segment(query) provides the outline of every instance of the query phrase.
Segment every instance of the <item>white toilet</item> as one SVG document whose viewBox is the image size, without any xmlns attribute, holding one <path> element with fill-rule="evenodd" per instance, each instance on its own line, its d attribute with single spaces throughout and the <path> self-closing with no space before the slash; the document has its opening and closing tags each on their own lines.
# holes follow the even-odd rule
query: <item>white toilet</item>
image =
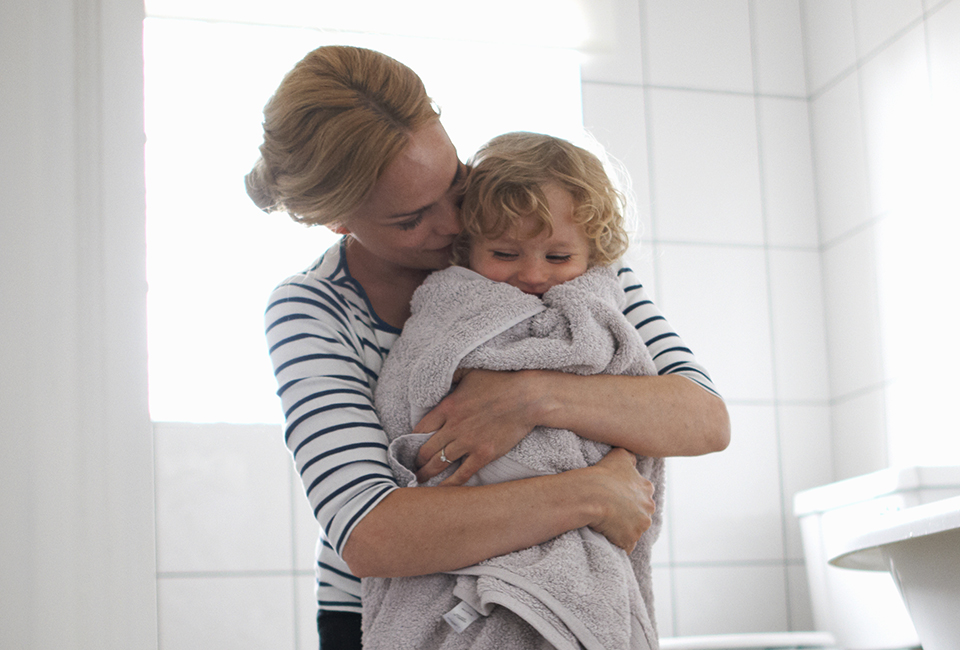
<svg viewBox="0 0 960 650">
<path fill-rule="evenodd" d="M 900 469 L 889 469 L 800 492 L 794 498 L 794 514 L 799 518 L 816 631 L 680 637 L 660 639 L 661 650 L 896 650 L 919 649 L 918 637 L 902 599 L 889 572 L 855 571 L 829 566 L 828 561 L 848 549 L 850 540 L 856 538 L 868 521 L 880 513 L 903 510 L 960 495 L 960 467 L 911 467 Z"/>
<path fill-rule="evenodd" d="M 799 519 L 816 630 L 833 633 L 839 647 L 845 650 L 899 650 L 919 647 L 919 641 L 909 615 L 890 574 L 885 572 L 857 571 L 829 566 L 828 561 L 846 550 L 851 539 L 859 535 L 879 513 L 906 509 L 960 495 L 960 467 L 911 467 L 889 469 L 804 491 L 795 495 L 794 512 Z"/>
</svg>

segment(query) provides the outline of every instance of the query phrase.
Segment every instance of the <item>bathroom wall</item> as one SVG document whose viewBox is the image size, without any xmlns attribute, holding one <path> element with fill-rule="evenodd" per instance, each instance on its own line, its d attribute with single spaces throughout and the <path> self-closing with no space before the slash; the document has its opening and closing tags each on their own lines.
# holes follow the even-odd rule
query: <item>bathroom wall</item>
<svg viewBox="0 0 960 650">
<path fill-rule="evenodd" d="M 70 0 L 4 1 L 0 10 L 0 234 L 0 649 L 126 650 L 155 648 L 157 636 L 151 427 L 147 405 L 147 378 L 144 215 L 141 42 L 142 4 Z"/>
<path fill-rule="evenodd" d="M 798 533 L 790 511 L 793 492 L 832 480 L 830 409 L 816 194 L 810 144 L 800 5 L 796 2 L 649 0 L 619 3 L 622 46 L 587 62 L 583 77 L 585 123 L 630 169 L 644 221 L 641 247 L 635 255 L 637 269 L 671 322 L 711 372 L 729 405 L 733 434 L 730 448 L 717 456 L 669 460 L 666 530 L 656 549 L 654 574 L 661 631 L 665 636 L 812 628 Z"/>
<path fill-rule="evenodd" d="M 794 492 L 919 456 L 918 449 L 949 448 L 950 434 L 927 438 L 891 425 L 891 401 L 898 393 L 891 369 L 891 286 L 920 272 L 887 264 L 900 250 L 884 243 L 936 248 L 944 238 L 928 234 L 929 220 L 913 208 L 943 197 L 948 212 L 952 177 L 921 166 L 924 193 L 915 191 L 921 157 L 898 164 L 931 109 L 940 121 L 939 141 L 956 144 L 960 50 L 960 0 L 942 2 L 854 0 L 624 0 L 608 5 L 617 13 L 618 39 L 584 63 L 583 80 L 584 123 L 630 171 L 643 227 L 633 264 L 666 314 L 711 372 L 729 405 L 733 427 L 732 446 L 720 455 L 669 461 L 666 525 L 654 558 L 657 607 L 664 636 L 812 628 L 799 535 L 791 509 Z M 156 448 L 158 589 L 161 648 L 315 648 L 312 564 L 316 529 L 279 438 L 279 426 L 154 424 Z"/>
<path fill-rule="evenodd" d="M 960 274 L 956 253 L 960 199 L 956 180 L 960 175 L 960 7 L 956 1 L 913 0 L 836 2 L 823 0 L 802 3 L 814 158 L 817 179 L 830 373 L 834 474 L 840 479 L 896 465 L 960 463 L 960 439 L 950 405 L 958 385 L 950 367 L 958 361 L 949 288 Z"/>
</svg>

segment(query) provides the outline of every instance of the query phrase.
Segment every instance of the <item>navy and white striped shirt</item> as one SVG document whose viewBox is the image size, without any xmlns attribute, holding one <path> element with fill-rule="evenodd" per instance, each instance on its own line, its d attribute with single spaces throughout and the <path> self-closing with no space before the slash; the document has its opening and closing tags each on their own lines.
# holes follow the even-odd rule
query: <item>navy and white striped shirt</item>
<svg viewBox="0 0 960 650">
<path fill-rule="evenodd" d="M 285 416 L 285 438 L 321 529 L 317 555 L 318 601 L 320 609 L 360 612 L 360 583 L 341 558 L 343 548 L 356 523 L 397 486 L 386 461 L 387 440 L 374 409 L 374 392 L 381 366 L 400 331 L 378 318 L 360 285 L 349 275 L 342 240 L 327 251 L 311 268 L 284 281 L 272 292 L 265 317 L 267 339 Z M 620 268 L 619 276 L 629 301 L 624 315 L 636 326 L 654 358 L 659 374 L 682 374 L 712 393 L 716 393 L 710 378 L 649 299 L 630 268 Z"/>
</svg>

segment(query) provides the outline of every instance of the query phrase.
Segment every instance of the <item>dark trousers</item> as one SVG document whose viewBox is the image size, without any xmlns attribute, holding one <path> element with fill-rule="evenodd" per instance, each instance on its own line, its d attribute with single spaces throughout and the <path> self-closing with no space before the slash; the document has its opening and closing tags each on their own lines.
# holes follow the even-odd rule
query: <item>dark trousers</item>
<svg viewBox="0 0 960 650">
<path fill-rule="evenodd" d="M 321 650 L 361 650 L 361 615 L 356 613 L 333 611 L 320 611 L 318 615 L 318 627 Z"/>
</svg>

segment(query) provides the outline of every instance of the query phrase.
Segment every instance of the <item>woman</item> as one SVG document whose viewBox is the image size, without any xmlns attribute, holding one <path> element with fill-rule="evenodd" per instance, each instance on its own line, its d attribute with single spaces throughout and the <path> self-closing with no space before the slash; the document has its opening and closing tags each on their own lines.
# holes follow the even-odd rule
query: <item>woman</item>
<svg viewBox="0 0 960 650">
<path fill-rule="evenodd" d="M 303 224 L 323 225 L 345 236 L 308 270 L 285 281 L 273 292 L 266 313 L 267 336 L 286 416 L 286 439 L 322 529 L 318 552 L 321 644 L 359 647 L 360 611 L 358 576 L 410 576 L 451 570 L 546 541 L 564 532 L 587 525 L 629 551 L 650 524 L 652 486 L 636 472 L 634 453 L 649 456 L 694 455 L 725 449 L 730 437 L 727 412 L 709 379 L 626 270 L 621 273 L 629 287 L 635 323 L 657 357 L 659 377 L 577 376 L 546 372 L 499 373 L 475 371 L 417 425 L 416 432 L 436 432 L 419 451 L 421 482 L 439 474 L 451 460 L 464 461 L 443 490 L 398 488 L 386 463 L 385 438 L 372 406 L 377 372 L 408 316 L 411 295 L 430 272 L 447 266 L 455 234 L 462 179 L 466 173 L 419 78 L 409 68 L 379 53 L 350 47 L 322 47 L 307 55 L 285 78 L 266 107 L 261 158 L 247 178 L 247 190 L 254 202 L 265 211 L 284 211 Z M 507 452 L 537 425 L 567 429 L 616 448 L 594 467 L 549 476 L 480 487 L 460 487 L 479 468 Z"/>
</svg>

